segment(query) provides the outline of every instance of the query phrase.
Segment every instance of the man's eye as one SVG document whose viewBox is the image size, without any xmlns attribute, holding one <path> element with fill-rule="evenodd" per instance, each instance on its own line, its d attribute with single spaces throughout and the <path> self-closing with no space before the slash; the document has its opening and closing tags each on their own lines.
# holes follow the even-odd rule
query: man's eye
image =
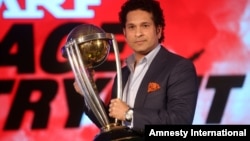
<svg viewBox="0 0 250 141">
<path fill-rule="evenodd" d="M 133 29 L 135 27 L 133 26 L 128 26 L 129 29 Z"/>
</svg>

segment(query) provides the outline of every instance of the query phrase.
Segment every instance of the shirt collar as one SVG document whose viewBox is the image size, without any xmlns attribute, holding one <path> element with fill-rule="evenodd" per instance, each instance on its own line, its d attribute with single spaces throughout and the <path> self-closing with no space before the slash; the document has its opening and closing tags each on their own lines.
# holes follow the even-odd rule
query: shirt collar
<svg viewBox="0 0 250 141">
<path fill-rule="evenodd" d="M 145 60 L 147 64 L 151 64 L 152 60 L 153 60 L 160 49 L 160 44 L 158 44 L 157 47 L 156 47 L 146 55 L 146 56 L 141 59 L 140 63 L 144 62 Z M 126 60 L 127 61 L 125 61 L 130 70 L 134 70 L 135 57 L 134 54 L 130 55 Z"/>
</svg>

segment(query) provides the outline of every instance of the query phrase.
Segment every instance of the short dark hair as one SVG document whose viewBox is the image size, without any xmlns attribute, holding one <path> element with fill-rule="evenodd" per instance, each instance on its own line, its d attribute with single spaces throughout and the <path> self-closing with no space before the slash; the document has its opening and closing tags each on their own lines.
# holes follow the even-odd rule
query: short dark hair
<svg viewBox="0 0 250 141">
<path fill-rule="evenodd" d="M 164 35 L 165 21 L 163 13 L 163 11 L 160 6 L 160 4 L 158 1 L 154 0 L 128 0 L 122 5 L 121 10 L 119 13 L 119 20 L 121 24 L 122 27 L 125 28 L 126 20 L 127 20 L 126 17 L 128 13 L 128 12 L 139 9 L 147 12 L 152 13 L 153 17 L 153 20 L 156 27 L 159 26 L 163 27 L 162 28 L 162 35 L 160 39 L 159 38 L 159 42 L 162 42 L 164 39 Z"/>
</svg>

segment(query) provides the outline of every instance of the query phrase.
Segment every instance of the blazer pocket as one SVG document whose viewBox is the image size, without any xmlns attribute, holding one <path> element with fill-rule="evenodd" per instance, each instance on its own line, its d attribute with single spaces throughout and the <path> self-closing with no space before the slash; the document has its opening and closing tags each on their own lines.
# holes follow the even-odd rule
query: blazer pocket
<svg viewBox="0 0 250 141">
<path fill-rule="evenodd" d="M 161 88 L 159 84 L 156 82 L 150 82 L 148 85 L 148 89 L 147 90 L 148 94 L 152 94 L 150 93 L 157 91 Z"/>
</svg>

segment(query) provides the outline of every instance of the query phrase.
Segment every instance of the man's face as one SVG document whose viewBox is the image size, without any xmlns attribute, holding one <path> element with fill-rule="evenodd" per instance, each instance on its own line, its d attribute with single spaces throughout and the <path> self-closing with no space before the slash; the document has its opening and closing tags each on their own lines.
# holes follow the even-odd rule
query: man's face
<svg viewBox="0 0 250 141">
<path fill-rule="evenodd" d="M 126 40 L 128 44 L 133 50 L 137 55 L 143 55 L 143 56 L 150 52 L 153 48 L 154 49 L 159 42 L 158 41 L 161 36 L 162 28 L 160 27 L 156 27 L 152 19 L 152 14 L 142 10 L 133 10 L 135 11 L 130 11 L 127 15 L 127 20 L 125 26 L 125 28 L 123 30 L 125 37 Z"/>
</svg>

